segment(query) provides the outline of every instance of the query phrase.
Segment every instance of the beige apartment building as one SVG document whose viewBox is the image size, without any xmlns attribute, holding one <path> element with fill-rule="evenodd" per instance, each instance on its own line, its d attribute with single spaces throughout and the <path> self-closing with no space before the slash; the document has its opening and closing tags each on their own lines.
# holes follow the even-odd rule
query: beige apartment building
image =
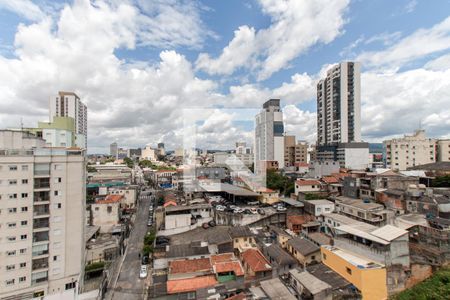
<svg viewBox="0 0 450 300">
<path fill-rule="evenodd" d="M 84 266 L 84 242 L 85 186 L 86 179 L 84 149 L 45 148 L 45 141 L 27 132 L 6 130 L 0 130 L 0 299 L 28 299 L 53 295 L 53 297 L 67 293 L 75 295 L 82 282 Z"/>
<path fill-rule="evenodd" d="M 443 139 L 437 141 L 437 161 L 442 162 L 449 162 L 450 160 L 450 139 Z"/>
<path fill-rule="evenodd" d="M 386 148 L 386 161 L 387 167 L 393 170 L 406 170 L 407 168 L 425 164 L 436 162 L 436 140 L 431 138 L 427 138 L 424 130 L 418 130 L 411 136 L 406 135 L 402 138 L 393 139 L 384 141 L 384 144 Z"/>
<path fill-rule="evenodd" d="M 295 163 L 308 163 L 308 144 L 304 141 L 300 141 L 296 142 L 296 136 L 284 136 L 284 153 L 285 167 L 291 167 L 295 165 Z"/>
</svg>

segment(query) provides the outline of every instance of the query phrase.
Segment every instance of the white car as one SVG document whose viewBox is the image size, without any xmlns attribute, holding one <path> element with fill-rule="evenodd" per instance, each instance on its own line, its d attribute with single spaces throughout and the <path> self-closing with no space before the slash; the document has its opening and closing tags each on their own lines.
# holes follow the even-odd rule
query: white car
<svg viewBox="0 0 450 300">
<path fill-rule="evenodd" d="M 239 208 L 235 205 L 230 205 L 229 208 L 235 210 L 237 208 Z"/>
<path fill-rule="evenodd" d="M 283 206 L 279 205 L 276 209 L 278 210 L 276 211 L 286 211 L 287 209 Z"/>
<path fill-rule="evenodd" d="M 215 207 L 216 211 L 225 211 L 225 207 L 220 205 L 218 205 Z"/>
<path fill-rule="evenodd" d="M 144 279 L 142 278 L 146 278 L 148 274 L 147 267 L 146 265 L 141 265 L 139 276 L 139 278 Z"/>
<path fill-rule="evenodd" d="M 253 214 L 258 214 L 257 209 L 255 208 L 250 208 L 250 212 Z"/>
<path fill-rule="evenodd" d="M 237 213 L 243 213 L 244 211 L 244 209 L 237 207 L 233 209 L 235 210 L 232 212 Z"/>
</svg>

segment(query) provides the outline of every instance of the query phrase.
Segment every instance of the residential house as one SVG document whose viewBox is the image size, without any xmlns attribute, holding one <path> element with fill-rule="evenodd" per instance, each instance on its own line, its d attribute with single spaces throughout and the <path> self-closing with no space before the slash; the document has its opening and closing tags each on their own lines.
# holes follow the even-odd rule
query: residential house
<svg viewBox="0 0 450 300">
<path fill-rule="evenodd" d="M 300 193 L 312 193 L 319 192 L 323 189 L 321 189 L 321 184 L 319 180 L 309 179 L 298 179 L 295 183 L 295 195 L 299 196 L 297 195 Z"/>
<path fill-rule="evenodd" d="M 99 200 L 92 204 L 90 210 L 92 221 L 91 225 L 100 226 L 100 233 L 110 233 L 115 225 L 119 224 L 120 218 L 121 216 L 120 203 L 123 197 L 122 195 L 108 195 L 105 199 Z"/>
<path fill-rule="evenodd" d="M 256 243 L 254 235 L 250 230 L 248 226 L 238 226 L 234 227 L 229 228 L 229 234 L 232 239 L 233 239 L 233 247 L 238 256 L 240 256 L 245 250 L 249 249 L 256 248 Z"/>
<path fill-rule="evenodd" d="M 297 269 L 292 269 L 289 273 L 289 277 L 290 285 L 294 288 L 298 295 L 298 299 L 327 300 L 332 300 L 332 287 L 327 283 L 323 281 L 306 271 L 301 271 Z"/>
<path fill-rule="evenodd" d="M 406 230 L 390 225 L 386 225 L 380 228 L 366 223 L 359 222 L 351 225 L 342 225 L 335 228 L 334 245 L 338 247 L 352 252 L 361 255 L 388 267 L 395 265 L 401 265 L 406 268 L 410 268 L 409 245 L 409 238 Z"/>
<path fill-rule="evenodd" d="M 109 193 L 113 195 L 122 195 L 123 197 L 121 204 L 122 208 L 134 208 L 136 204 L 137 198 L 137 192 L 138 186 L 128 186 L 124 187 L 116 187 L 109 189 Z"/>
<path fill-rule="evenodd" d="M 304 205 L 304 208 L 305 212 L 312 216 L 317 217 L 323 214 L 332 213 L 335 209 L 335 204 L 332 202 L 328 200 L 323 199 L 319 199 L 317 200 L 305 200 L 303 201 Z"/>
<path fill-rule="evenodd" d="M 283 229 L 277 226 L 271 225 L 269 225 L 269 229 L 272 235 L 276 240 L 279 245 L 284 249 L 286 249 L 288 240 L 292 238 L 293 237 L 289 234 Z"/>
<path fill-rule="evenodd" d="M 275 278 L 266 280 L 260 282 L 261 288 L 265 295 L 267 300 L 268 299 L 290 300 L 295 300 L 296 298 L 283 283 L 279 278 Z"/>
<path fill-rule="evenodd" d="M 388 295 L 386 270 L 384 266 L 364 257 L 356 255 L 351 252 L 332 246 L 322 246 L 321 249 L 322 262 L 328 267 L 354 285 L 361 293 L 364 300 L 372 300 L 387 299 Z"/>
<path fill-rule="evenodd" d="M 354 199 L 346 197 L 341 196 L 337 197 L 330 197 L 335 200 L 335 204 L 336 212 L 340 213 L 352 218 L 371 224 L 375 225 L 380 226 L 387 224 L 392 223 L 394 215 L 394 212 L 389 210 L 385 210 L 384 205 L 364 200 Z"/>
<path fill-rule="evenodd" d="M 294 237 L 287 242 L 287 250 L 293 257 L 297 259 L 302 266 L 304 266 L 320 262 L 321 259 L 320 254 L 320 248 L 316 245 L 310 241 L 301 237 Z"/>
<path fill-rule="evenodd" d="M 259 250 L 254 248 L 250 248 L 241 253 L 241 258 L 247 279 L 263 279 L 269 277 L 271 277 L 272 273 L 272 268 L 269 262 Z"/>
<path fill-rule="evenodd" d="M 310 215 L 288 215 L 287 218 L 287 228 L 296 234 L 299 234 L 302 230 L 302 226 L 307 223 L 314 220 L 314 217 Z"/>
<path fill-rule="evenodd" d="M 334 271 L 327 266 L 323 262 L 318 264 L 310 265 L 306 267 L 306 271 L 315 277 L 328 284 L 331 286 L 333 299 L 361 299 L 361 295 L 354 287 L 351 283 Z"/>
<path fill-rule="evenodd" d="M 274 278 L 288 273 L 290 269 L 297 267 L 298 263 L 297 260 L 284 250 L 279 244 L 273 244 L 267 247 L 263 247 L 262 251 L 268 260 L 272 267 L 273 271 L 272 275 Z"/>
<path fill-rule="evenodd" d="M 186 259 L 172 261 L 169 263 L 166 286 L 167 290 L 167 294 L 177 294 L 184 295 L 189 299 L 196 299 L 196 290 L 203 288 L 215 286 L 218 282 L 214 274 L 210 259 L 208 258 L 203 258 L 199 259 L 194 259 L 190 260 Z"/>
</svg>

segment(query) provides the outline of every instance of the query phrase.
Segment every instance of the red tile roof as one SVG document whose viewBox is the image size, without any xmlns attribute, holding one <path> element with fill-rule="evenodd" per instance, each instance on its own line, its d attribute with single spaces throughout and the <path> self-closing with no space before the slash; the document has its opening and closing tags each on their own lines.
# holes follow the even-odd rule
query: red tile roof
<svg viewBox="0 0 450 300">
<path fill-rule="evenodd" d="M 216 273 L 220 273 L 233 271 L 236 276 L 243 276 L 244 274 L 243 268 L 239 262 L 240 261 L 230 261 L 228 262 L 221 262 L 214 265 L 215 274 Z"/>
<path fill-rule="evenodd" d="M 211 265 L 210 260 L 209 258 L 200 258 L 202 259 L 184 260 L 179 260 L 171 261 L 169 264 L 169 274 L 184 273 L 199 272 L 211 270 L 212 269 Z"/>
<path fill-rule="evenodd" d="M 339 181 L 336 177 L 332 176 L 324 176 L 323 178 L 322 176 L 322 181 L 323 181 L 328 184 L 337 183 L 339 183 Z"/>
<path fill-rule="evenodd" d="M 234 259 L 236 259 L 235 258 L 234 254 L 230 253 L 226 253 L 222 254 L 213 255 L 209 258 L 211 258 L 211 263 L 214 264 L 222 262 L 230 261 Z"/>
<path fill-rule="evenodd" d="M 242 258 L 243 262 L 247 264 L 252 270 L 254 272 L 268 271 L 272 269 L 269 262 L 268 261 L 259 250 L 253 249 L 248 249 L 242 253 Z"/>
<path fill-rule="evenodd" d="M 107 195 L 104 200 L 99 200 L 95 203 L 100 204 L 108 204 L 120 202 L 123 197 L 124 199 L 124 196 L 122 195 Z"/>
<path fill-rule="evenodd" d="M 291 224 L 299 225 L 299 224 L 301 225 L 309 221 L 304 217 L 306 216 L 298 215 L 291 215 L 287 217 L 287 222 Z"/>
<path fill-rule="evenodd" d="M 177 203 L 175 201 L 171 200 L 168 201 L 163 204 L 163 207 L 173 206 L 177 206 Z"/>
<path fill-rule="evenodd" d="M 316 185 L 320 185 L 320 182 L 317 180 L 297 180 L 296 183 L 297 184 L 301 186 Z"/>
<path fill-rule="evenodd" d="M 215 285 L 218 283 L 214 275 L 210 275 L 206 276 L 202 276 L 193 278 L 186 279 L 172 280 L 167 281 L 167 294 L 174 294 L 188 292 L 192 292 L 202 288 L 210 287 Z"/>
<path fill-rule="evenodd" d="M 241 293 L 230 297 L 225 299 L 226 300 L 245 300 L 247 299 L 245 293 L 241 292 Z"/>
</svg>

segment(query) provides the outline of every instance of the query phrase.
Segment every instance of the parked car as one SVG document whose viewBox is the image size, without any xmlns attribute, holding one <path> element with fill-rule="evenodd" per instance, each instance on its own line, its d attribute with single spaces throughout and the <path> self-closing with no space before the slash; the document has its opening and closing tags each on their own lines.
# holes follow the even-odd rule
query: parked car
<svg viewBox="0 0 450 300">
<path fill-rule="evenodd" d="M 258 210 L 257 208 L 257 212 L 261 215 L 265 215 L 265 211 L 263 209 L 259 208 Z"/>
<path fill-rule="evenodd" d="M 146 225 L 151 226 L 153 225 L 153 221 L 154 220 L 150 219 L 148 220 L 148 224 Z"/>
<path fill-rule="evenodd" d="M 156 239 L 157 244 L 159 240 L 160 241 L 165 241 L 169 242 L 170 241 L 170 237 L 162 236 L 157 236 Z"/>
<path fill-rule="evenodd" d="M 139 278 L 141 278 L 142 279 L 147 277 L 148 273 L 147 265 L 141 265 L 140 269 Z"/>
<path fill-rule="evenodd" d="M 244 209 L 244 212 L 242 213 L 247 214 L 251 214 L 251 213 L 250 209 Z"/>
<path fill-rule="evenodd" d="M 276 210 L 280 212 L 288 210 L 285 208 L 286 207 L 279 205 L 281 206 L 279 206 L 275 209 L 278 209 Z"/>
<path fill-rule="evenodd" d="M 221 205 L 218 205 L 215 207 L 216 211 L 225 211 L 225 207 Z"/>
<path fill-rule="evenodd" d="M 144 265 L 148 265 L 149 263 L 149 257 L 147 256 L 143 256 L 142 259 L 141 264 Z"/>
<path fill-rule="evenodd" d="M 208 225 L 211 227 L 215 227 L 216 225 L 215 221 L 212 220 L 208 222 Z"/>
<path fill-rule="evenodd" d="M 202 228 L 207 229 L 211 226 L 208 225 L 208 223 L 203 223 L 202 226 Z"/>
<path fill-rule="evenodd" d="M 153 211 L 153 206 L 150 206 L 149 209 L 149 211 Z"/>
<path fill-rule="evenodd" d="M 243 213 L 244 211 L 242 208 L 236 207 L 233 212 L 236 213 Z"/>
<path fill-rule="evenodd" d="M 257 214 L 258 212 L 256 208 L 251 208 L 249 209 L 252 214 Z"/>
</svg>

